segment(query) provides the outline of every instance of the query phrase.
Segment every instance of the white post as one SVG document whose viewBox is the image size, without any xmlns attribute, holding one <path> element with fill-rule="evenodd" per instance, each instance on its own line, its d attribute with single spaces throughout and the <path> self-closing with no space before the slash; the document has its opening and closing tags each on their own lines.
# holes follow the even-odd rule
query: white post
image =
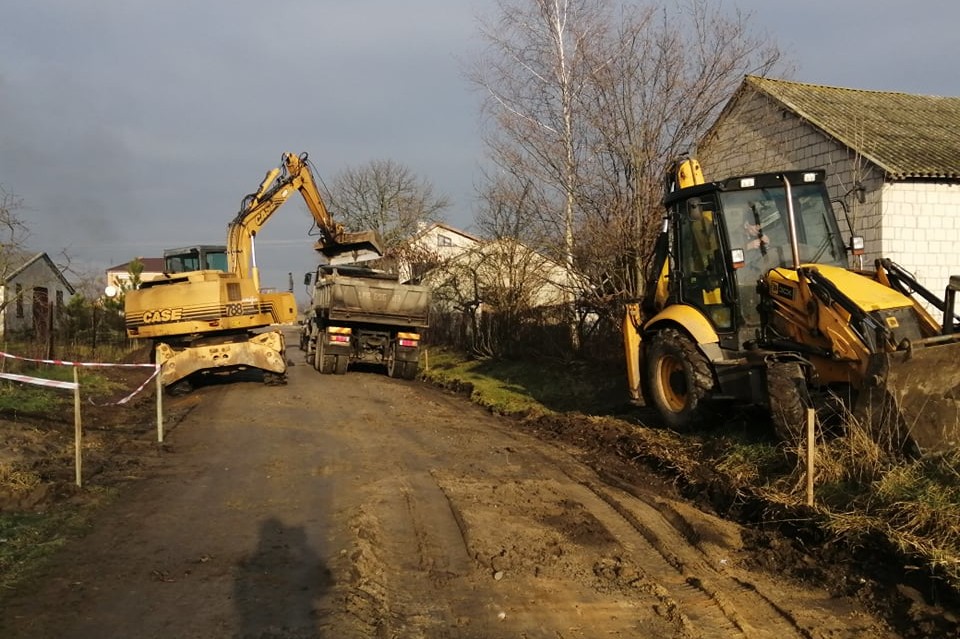
<svg viewBox="0 0 960 639">
<path fill-rule="evenodd" d="M 81 440 L 82 436 L 80 392 L 79 382 L 78 367 L 73 366 L 74 390 L 74 401 L 75 443 L 75 482 L 78 487 L 82 487 L 82 471 Z"/>
</svg>

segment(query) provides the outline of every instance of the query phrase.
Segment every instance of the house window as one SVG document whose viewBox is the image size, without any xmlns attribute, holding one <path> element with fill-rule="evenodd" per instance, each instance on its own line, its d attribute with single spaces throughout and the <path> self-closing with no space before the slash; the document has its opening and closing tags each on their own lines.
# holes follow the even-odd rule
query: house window
<svg viewBox="0 0 960 639">
<path fill-rule="evenodd" d="M 22 285 L 18 283 L 15 288 L 16 304 L 16 318 L 23 318 L 24 316 L 23 293 L 23 289 Z"/>
<path fill-rule="evenodd" d="M 58 315 L 62 313 L 64 299 L 64 295 L 62 290 L 56 290 L 56 311 Z"/>
<path fill-rule="evenodd" d="M 448 247 L 452 246 L 452 241 L 450 237 L 443 235 L 437 235 L 437 243 L 438 247 Z"/>
</svg>

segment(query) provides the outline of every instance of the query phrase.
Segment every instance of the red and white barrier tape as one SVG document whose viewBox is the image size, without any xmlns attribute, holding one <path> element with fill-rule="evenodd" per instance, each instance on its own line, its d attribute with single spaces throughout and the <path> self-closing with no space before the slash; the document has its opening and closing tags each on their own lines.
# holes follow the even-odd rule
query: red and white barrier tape
<svg viewBox="0 0 960 639">
<path fill-rule="evenodd" d="M 0 358 L 8 358 L 17 360 L 56 365 L 87 367 L 155 367 L 155 364 L 134 364 L 112 363 L 97 363 L 75 362 L 64 360 L 35 359 L 18 356 L 3 352 L 0 352 Z"/>
<path fill-rule="evenodd" d="M 18 356 L 0 351 L 0 358 L 6 358 L 37 363 L 66 366 L 87 367 L 131 367 L 142 368 L 149 367 L 154 369 L 153 373 L 134 391 L 117 402 L 109 402 L 105 404 L 97 404 L 102 406 L 109 405 L 118 405 L 127 403 L 143 390 L 160 372 L 160 367 L 154 364 L 89 363 L 60 360 L 35 359 Z M 73 390 L 78 387 L 78 383 L 39 378 L 9 373 L 0 373 L 0 378 L 8 379 L 14 381 L 49 387 Z"/>
<path fill-rule="evenodd" d="M 58 388 L 62 389 L 75 390 L 79 385 L 74 382 L 60 381 L 9 373 L 0 373 L 0 378 L 8 379 L 14 381 L 42 386 Z"/>
<path fill-rule="evenodd" d="M 155 365 L 155 370 L 140 386 L 127 396 L 112 404 L 124 404 L 131 400 L 145 388 L 147 384 L 156 378 L 160 371 L 160 367 Z M 105 405 L 111 405 L 109 403 Z"/>
</svg>

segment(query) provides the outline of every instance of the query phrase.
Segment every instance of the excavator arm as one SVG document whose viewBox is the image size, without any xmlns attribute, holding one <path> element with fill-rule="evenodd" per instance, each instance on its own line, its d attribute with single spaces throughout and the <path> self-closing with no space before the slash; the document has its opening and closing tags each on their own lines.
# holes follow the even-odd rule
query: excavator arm
<svg viewBox="0 0 960 639">
<path fill-rule="evenodd" d="M 284 153 L 281 166 L 269 170 L 256 192 L 245 197 L 237 215 L 229 225 L 227 245 L 228 269 L 242 278 L 252 278 L 259 291 L 259 277 L 256 261 L 254 242 L 256 236 L 277 209 L 284 204 L 295 191 L 299 192 L 308 207 L 321 234 L 321 238 L 314 247 L 330 259 L 346 256 L 353 261 L 360 261 L 361 256 L 368 258 L 382 256 L 380 242 L 375 232 L 367 231 L 356 233 L 346 233 L 341 225 L 333 220 L 325 205 L 308 166 L 306 152 L 298 156 L 291 153 Z"/>
</svg>

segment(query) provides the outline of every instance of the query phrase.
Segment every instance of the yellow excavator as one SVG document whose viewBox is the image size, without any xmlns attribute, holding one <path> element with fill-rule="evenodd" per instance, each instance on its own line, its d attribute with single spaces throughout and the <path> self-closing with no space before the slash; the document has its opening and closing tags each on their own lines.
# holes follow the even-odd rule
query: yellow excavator
<svg viewBox="0 0 960 639">
<path fill-rule="evenodd" d="M 160 278 L 145 282 L 137 289 L 126 292 L 124 300 L 125 321 L 128 337 L 152 340 L 155 360 L 160 364 L 161 383 L 170 390 L 187 390 L 195 376 L 229 374 L 248 369 L 261 370 L 267 383 L 285 383 L 287 365 L 284 336 L 278 328 L 264 330 L 273 325 L 293 324 L 298 316 L 293 292 L 261 292 L 255 249 L 255 238 L 277 209 L 296 192 L 300 193 L 312 215 L 320 236 L 313 247 L 332 263 L 358 262 L 382 255 L 379 238 L 374 231 L 347 232 L 333 220 L 323 201 L 309 167 L 306 153 L 299 155 L 284 153 L 281 166 L 269 170 L 256 192 L 245 197 L 237 216 L 228 224 L 227 246 L 199 246 L 165 252 L 165 271 Z"/>
<path fill-rule="evenodd" d="M 821 170 L 766 173 L 706 182 L 698 161 L 690 158 L 673 164 L 667 172 L 662 225 L 655 247 L 643 298 L 627 305 L 623 332 L 631 397 L 657 409 L 665 425 L 681 431 L 717 418 L 716 406 L 731 402 L 759 406 L 768 410 L 778 436 L 796 442 L 811 407 L 824 417 L 829 410 L 866 421 L 877 442 L 892 450 L 916 455 L 960 446 L 960 319 L 954 309 L 960 277 L 951 277 L 942 299 L 920 285 L 906 270 L 887 259 L 877 259 L 872 269 L 848 268 L 849 254 L 863 254 L 863 239 L 852 235 L 847 245 L 843 242 Z"/>
</svg>

